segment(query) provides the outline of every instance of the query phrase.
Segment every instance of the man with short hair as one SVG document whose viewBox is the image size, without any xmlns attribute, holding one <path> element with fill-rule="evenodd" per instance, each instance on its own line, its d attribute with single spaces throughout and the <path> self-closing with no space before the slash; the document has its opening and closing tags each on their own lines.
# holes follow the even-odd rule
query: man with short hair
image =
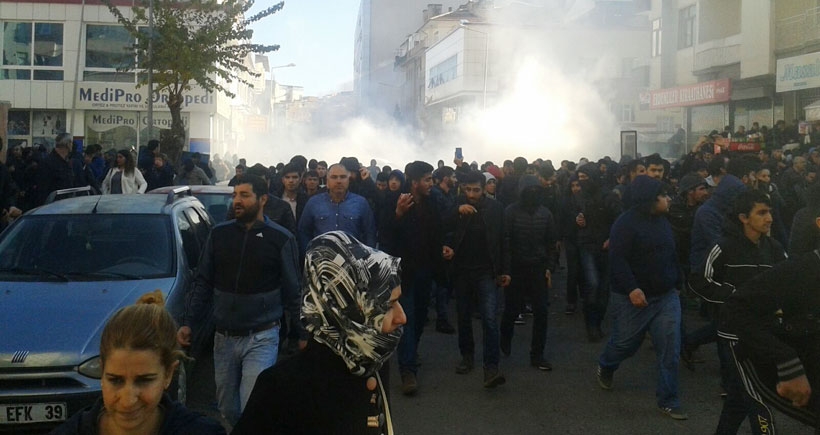
<svg viewBox="0 0 820 435">
<path fill-rule="evenodd" d="M 33 207 L 43 205 L 50 193 L 60 190 L 74 187 L 74 174 L 68 158 L 72 148 L 72 137 L 70 133 L 61 133 L 56 136 L 54 149 L 39 164 L 36 175 L 36 194 L 33 201 Z"/>
<path fill-rule="evenodd" d="M 300 279 L 296 241 L 291 233 L 264 216 L 263 211 L 267 198 L 267 183 L 260 177 L 246 176 L 234 187 L 233 204 L 235 219 L 214 226 L 202 252 L 194 285 L 189 295 L 177 339 L 182 346 L 190 346 L 192 333 L 198 331 L 208 313 L 212 312 L 216 327 L 214 339 L 214 371 L 219 411 L 230 425 L 235 425 L 249 397 L 257 377 L 261 371 L 274 365 L 277 361 L 280 320 L 285 310 L 298 319 L 300 307 Z"/>
<path fill-rule="evenodd" d="M 499 326 L 497 320 L 499 287 L 507 287 L 510 283 L 510 259 L 506 240 L 503 235 L 504 209 L 500 203 L 483 195 L 485 177 L 481 172 L 471 171 L 458 176 L 462 194 L 457 200 L 457 207 L 450 215 L 446 225 L 452 234 L 451 242 L 443 247 L 443 258 L 453 260 L 458 319 L 458 342 L 462 359 L 456 368 L 457 374 L 467 374 L 473 370 L 475 349 L 472 326 L 472 308 L 477 297 L 483 332 L 484 388 L 493 388 L 507 381 L 499 367 Z"/>
<path fill-rule="evenodd" d="M 324 161 L 319 161 L 316 166 L 316 170 L 319 180 L 319 188 L 326 188 L 327 178 L 328 164 Z"/>
<path fill-rule="evenodd" d="M 379 172 L 375 177 L 376 183 L 376 187 L 378 191 L 383 192 L 387 191 L 388 188 L 389 174 L 383 172 Z"/>
<path fill-rule="evenodd" d="M 328 170 L 327 177 L 328 183 L 326 192 L 317 194 L 308 200 L 298 223 L 298 239 L 300 247 L 300 253 L 303 259 L 309 242 L 318 235 L 335 230 L 340 230 L 348 233 L 368 246 L 375 247 L 376 243 L 376 227 L 373 212 L 365 199 L 361 196 L 349 191 L 349 186 L 351 174 L 346 167 L 340 164 L 334 164 Z"/>
<path fill-rule="evenodd" d="M 659 181 L 663 181 L 665 170 L 665 163 L 664 159 L 657 154 L 653 154 L 649 156 L 645 159 L 646 167 L 646 174 L 651 177 Z"/>
<path fill-rule="evenodd" d="M 306 205 L 308 198 L 300 189 L 300 176 L 298 164 L 289 163 L 282 169 L 280 178 L 283 188 L 281 199 L 289 205 L 296 222 L 298 222 Z"/>
<path fill-rule="evenodd" d="M 235 173 L 234 177 L 232 177 L 228 184 L 230 186 L 234 186 L 240 182 L 246 169 L 244 165 L 240 164 L 235 166 Z"/>
<path fill-rule="evenodd" d="M 710 250 L 705 261 L 689 279 L 690 289 L 715 307 L 714 317 L 719 319 L 719 308 L 728 298 L 736 287 L 748 282 L 777 263 L 787 258 L 784 249 L 775 239 L 768 236 L 772 225 L 771 201 L 764 192 L 757 190 L 749 190 L 737 196 L 732 210 L 731 219 L 725 227 L 727 232 Z M 727 394 L 716 432 L 719 435 L 736 434 L 741 423 L 747 415 L 753 428 L 756 423 L 736 369 L 731 363 L 731 355 L 728 342 L 718 337 L 718 354 L 721 360 L 721 382 Z"/>
<path fill-rule="evenodd" d="M 651 336 L 657 359 L 657 375 L 656 394 L 657 406 L 662 413 L 680 421 L 689 418 L 681 408 L 678 386 L 681 310 L 678 292 L 680 281 L 672 229 L 666 217 L 670 201 L 662 182 L 648 176 L 639 176 L 630 185 L 633 205 L 616 220 L 611 229 L 609 251 L 611 287 L 610 304 L 613 320 L 612 335 L 600 357 L 597 373 L 600 388 L 612 390 L 613 375 L 623 361 L 636 353 L 647 333 Z"/>
<path fill-rule="evenodd" d="M 401 192 L 390 192 L 385 202 L 380 228 L 383 233 L 384 248 L 387 253 L 401 258 L 402 274 L 402 293 L 400 301 L 408 319 L 398 346 L 398 359 L 402 382 L 402 391 L 406 396 L 415 394 L 418 388 L 417 372 L 418 368 L 417 356 L 419 343 L 427 317 L 434 277 L 442 273 L 443 264 L 441 255 L 444 237 L 442 226 L 442 215 L 447 211 L 442 208 L 442 203 L 433 191 L 432 165 L 421 161 L 415 161 L 407 165 L 406 171 L 407 183 Z"/>
<path fill-rule="evenodd" d="M 305 173 L 304 185 L 306 194 L 308 199 L 314 195 L 323 191 L 323 189 L 319 187 L 319 178 L 317 170 L 310 170 Z"/>
</svg>

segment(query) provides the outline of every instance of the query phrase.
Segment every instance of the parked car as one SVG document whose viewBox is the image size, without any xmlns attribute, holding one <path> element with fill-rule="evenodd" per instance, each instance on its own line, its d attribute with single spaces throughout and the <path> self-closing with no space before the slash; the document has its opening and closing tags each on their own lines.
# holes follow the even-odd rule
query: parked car
<svg viewBox="0 0 820 435">
<path fill-rule="evenodd" d="M 191 195 L 187 188 L 179 188 L 166 195 L 110 195 L 77 197 L 57 201 L 30 211 L 22 216 L 0 235 L 0 383 L 0 432 L 51 428 L 96 400 L 100 393 L 101 371 L 99 353 L 100 335 L 109 317 L 120 308 L 134 303 L 144 293 L 160 288 L 166 297 L 166 307 L 178 322 L 183 313 L 186 297 L 200 254 L 213 224 L 202 203 Z M 179 372 L 171 393 L 184 401 L 186 388 L 185 366 Z M 213 331 L 203 331 L 197 338 L 200 342 Z M 205 346 L 193 347 L 195 356 Z"/>
<path fill-rule="evenodd" d="M 226 221 L 232 206 L 232 195 L 235 188 L 225 185 L 196 185 L 189 186 L 193 195 L 203 204 L 215 223 L 220 223 Z M 150 190 L 147 194 L 167 194 L 171 191 L 181 186 L 168 186 Z"/>
</svg>

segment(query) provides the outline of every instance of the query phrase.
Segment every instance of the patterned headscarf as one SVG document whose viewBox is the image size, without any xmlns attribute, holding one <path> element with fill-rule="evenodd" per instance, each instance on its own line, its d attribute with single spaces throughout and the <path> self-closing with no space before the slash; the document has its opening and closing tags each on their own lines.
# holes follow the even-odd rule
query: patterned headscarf
<svg viewBox="0 0 820 435">
<path fill-rule="evenodd" d="M 381 333 L 385 314 L 389 311 L 392 290 L 400 285 L 399 259 L 377 250 L 368 247 L 344 232 L 334 231 L 320 235 L 311 241 L 306 254 L 305 265 L 305 282 L 301 315 L 302 323 L 315 340 L 326 345 L 342 358 L 352 373 L 358 376 L 369 376 L 376 372 L 395 350 L 401 336 L 402 328 L 388 334 Z"/>
</svg>

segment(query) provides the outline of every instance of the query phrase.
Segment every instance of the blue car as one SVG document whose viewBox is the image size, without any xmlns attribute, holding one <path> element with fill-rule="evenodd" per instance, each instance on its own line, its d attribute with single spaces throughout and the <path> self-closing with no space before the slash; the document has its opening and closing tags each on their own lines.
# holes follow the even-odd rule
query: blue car
<svg viewBox="0 0 820 435">
<path fill-rule="evenodd" d="M 192 281 L 199 255 L 212 227 L 212 221 L 202 204 L 183 187 L 164 195 L 112 195 L 77 197 L 54 202 L 26 213 L 0 235 L 0 409 L 0 432 L 24 429 L 49 429 L 99 398 L 101 372 L 99 354 L 100 336 L 108 318 L 120 308 L 133 304 L 144 293 L 160 288 L 166 297 L 166 307 L 178 322 L 183 312 L 187 291 Z M 185 369 L 180 369 L 171 394 L 185 400 Z M 194 341 L 201 344 L 208 332 L 203 331 Z"/>
</svg>

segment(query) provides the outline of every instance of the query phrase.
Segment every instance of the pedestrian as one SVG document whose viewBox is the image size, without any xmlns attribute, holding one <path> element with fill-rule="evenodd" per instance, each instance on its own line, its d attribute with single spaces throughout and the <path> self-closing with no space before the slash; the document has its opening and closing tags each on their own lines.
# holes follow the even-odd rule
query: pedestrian
<svg viewBox="0 0 820 435">
<path fill-rule="evenodd" d="M 129 150 L 121 150 L 117 152 L 116 161 L 116 166 L 110 169 L 102 183 L 102 194 L 144 194 L 147 188 L 147 183 L 141 172 L 136 167 L 134 158 Z"/>
<path fill-rule="evenodd" d="M 210 185 L 212 184 L 209 178 L 203 170 L 190 158 L 186 158 L 183 163 L 183 166 L 174 181 L 174 185 Z"/>
<path fill-rule="evenodd" d="M 94 173 L 91 165 L 94 157 L 95 151 L 93 147 L 90 146 L 84 150 L 81 156 L 74 158 L 71 162 L 74 174 L 75 186 L 80 187 L 90 186 L 97 195 L 101 192 L 101 186 Z"/>
<path fill-rule="evenodd" d="M 380 227 L 387 248 L 386 252 L 401 258 L 403 287 L 401 301 L 406 310 L 407 320 L 404 333 L 398 347 L 398 360 L 402 383 L 402 392 L 406 395 L 412 395 L 417 392 L 418 350 L 419 342 L 425 326 L 435 276 L 442 273 L 443 265 L 441 254 L 445 235 L 442 226 L 443 215 L 448 211 L 441 208 L 442 201 L 435 199 L 433 191 L 432 165 L 421 161 L 414 161 L 406 167 L 407 182 L 402 193 L 391 193 L 386 201 Z"/>
<path fill-rule="evenodd" d="M 820 433 L 820 398 L 817 387 L 820 383 L 820 325 L 817 321 L 820 316 L 820 294 L 817 290 L 820 279 L 820 251 L 815 250 L 808 254 L 782 262 L 737 288 L 729 297 L 723 307 L 719 332 L 722 338 L 729 340 L 733 359 L 755 418 L 751 421 L 753 435 L 777 434 L 772 408 L 815 429 L 814 434 Z M 815 213 L 817 225 L 820 230 L 820 213 Z"/>
<path fill-rule="evenodd" d="M 334 164 L 328 169 L 327 178 L 327 192 L 316 194 L 308 200 L 298 224 L 298 237 L 302 258 L 306 251 L 309 241 L 321 234 L 336 230 L 342 230 L 371 247 L 376 247 L 376 228 L 374 214 L 365 198 L 349 191 L 351 172 L 344 166 L 340 164 Z"/>
<path fill-rule="evenodd" d="M 120 309 L 108 320 L 101 334 L 100 353 L 101 385 L 102 395 L 93 405 L 78 412 L 51 433 L 55 435 L 83 435 L 117 433 L 140 433 L 190 435 L 211 435 L 224 434 L 225 430 L 218 422 L 188 410 L 184 405 L 171 399 L 166 391 L 171 384 L 174 374 L 184 356 L 176 340 L 176 324 L 164 307 L 164 300 L 160 290 L 142 296 L 136 304 Z"/>
<path fill-rule="evenodd" d="M 154 189 L 173 185 L 174 175 L 175 175 L 173 169 L 169 163 L 166 155 L 162 153 L 158 153 L 153 160 L 153 165 L 148 170 L 145 175 L 147 182 L 149 191 Z"/>
<path fill-rule="evenodd" d="M 515 318 L 519 313 L 518 308 L 523 305 L 523 298 L 527 298 L 532 305 L 534 319 L 530 352 L 530 365 L 540 370 L 547 371 L 552 370 L 552 365 L 545 357 L 544 353 L 546 344 L 549 300 L 548 292 L 551 285 L 552 273 L 555 269 L 556 225 L 552 214 L 549 209 L 541 204 L 544 189 L 534 175 L 523 175 L 519 180 L 519 201 L 506 208 L 504 218 L 504 238 L 509 240 L 509 249 L 511 260 L 511 286 L 505 290 L 505 301 L 500 332 L 500 349 L 503 354 L 510 357 Z"/>
<path fill-rule="evenodd" d="M 230 425 L 235 425 L 247 401 L 259 373 L 277 362 L 280 320 L 285 309 L 293 316 L 299 316 L 299 271 L 296 241 L 291 233 L 264 216 L 263 211 L 267 196 L 267 184 L 259 177 L 247 175 L 234 188 L 233 207 L 236 218 L 214 226 L 202 253 L 193 287 L 190 291 L 178 338 L 181 345 L 190 346 L 192 333 L 199 333 L 207 314 L 212 313 L 216 329 L 213 348 L 216 391 L 219 411 Z"/>
<path fill-rule="evenodd" d="M 42 159 L 36 167 L 36 174 L 35 179 L 31 186 L 34 189 L 26 194 L 33 197 L 31 206 L 36 207 L 44 204 L 49 195 L 57 190 L 68 189 L 74 187 L 74 177 L 72 168 L 68 160 L 70 152 L 72 148 L 72 137 L 70 133 L 61 133 L 56 136 L 54 149 L 46 157 Z"/>
<path fill-rule="evenodd" d="M 399 342 L 405 317 L 400 300 L 401 292 L 399 259 L 369 247 L 342 231 L 332 231 L 321 235 L 311 241 L 307 253 L 301 317 L 310 338 L 304 351 L 262 372 L 258 378 L 242 416 L 233 431 L 233 435 L 254 434 L 393 434 L 389 402 L 378 369 L 387 361 Z"/>
<path fill-rule="evenodd" d="M 447 230 L 452 236 L 447 238 L 452 241 L 442 248 L 443 259 L 453 261 L 454 279 L 457 305 L 458 341 L 461 360 L 456 369 L 456 374 L 468 374 L 474 369 L 475 347 L 473 336 L 472 315 L 474 301 L 478 300 L 477 307 L 481 316 L 483 335 L 483 350 L 484 388 L 494 388 L 505 383 L 506 379 L 500 368 L 499 327 L 497 320 L 499 297 L 499 287 L 507 287 L 510 283 L 510 259 L 504 236 L 504 209 L 500 202 L 484 196 L 485 177 L 481 172 L 471 171 L 458 176 L 462 194 L 457 198 L 456 207 L 447 221 Z"/>
<path fill-rule="evenodd" d="M 598 361 L 597 377 L 601 389 L 612 390 L 613 375 L 623 361 L 635 354 L 648 332 L 654 345 L 657 361 L 656 401 L 660 412 L 676 420 L 688 419 L 688 415 L 682 410 L 678 387 L 678 370 L 680 351 L 680 330 L 681 312 L 678 289 L 681 283 L 671 226 L 665 216 L 668 212 L 670 200 L 661 181 L 643 175 L 637 177 L 629 186 L 633 205 L 618 218 L 611 228 L 609 250 L 611 288 L 610 307 L 613 317 L 612 333 Z"/>
</svg>

